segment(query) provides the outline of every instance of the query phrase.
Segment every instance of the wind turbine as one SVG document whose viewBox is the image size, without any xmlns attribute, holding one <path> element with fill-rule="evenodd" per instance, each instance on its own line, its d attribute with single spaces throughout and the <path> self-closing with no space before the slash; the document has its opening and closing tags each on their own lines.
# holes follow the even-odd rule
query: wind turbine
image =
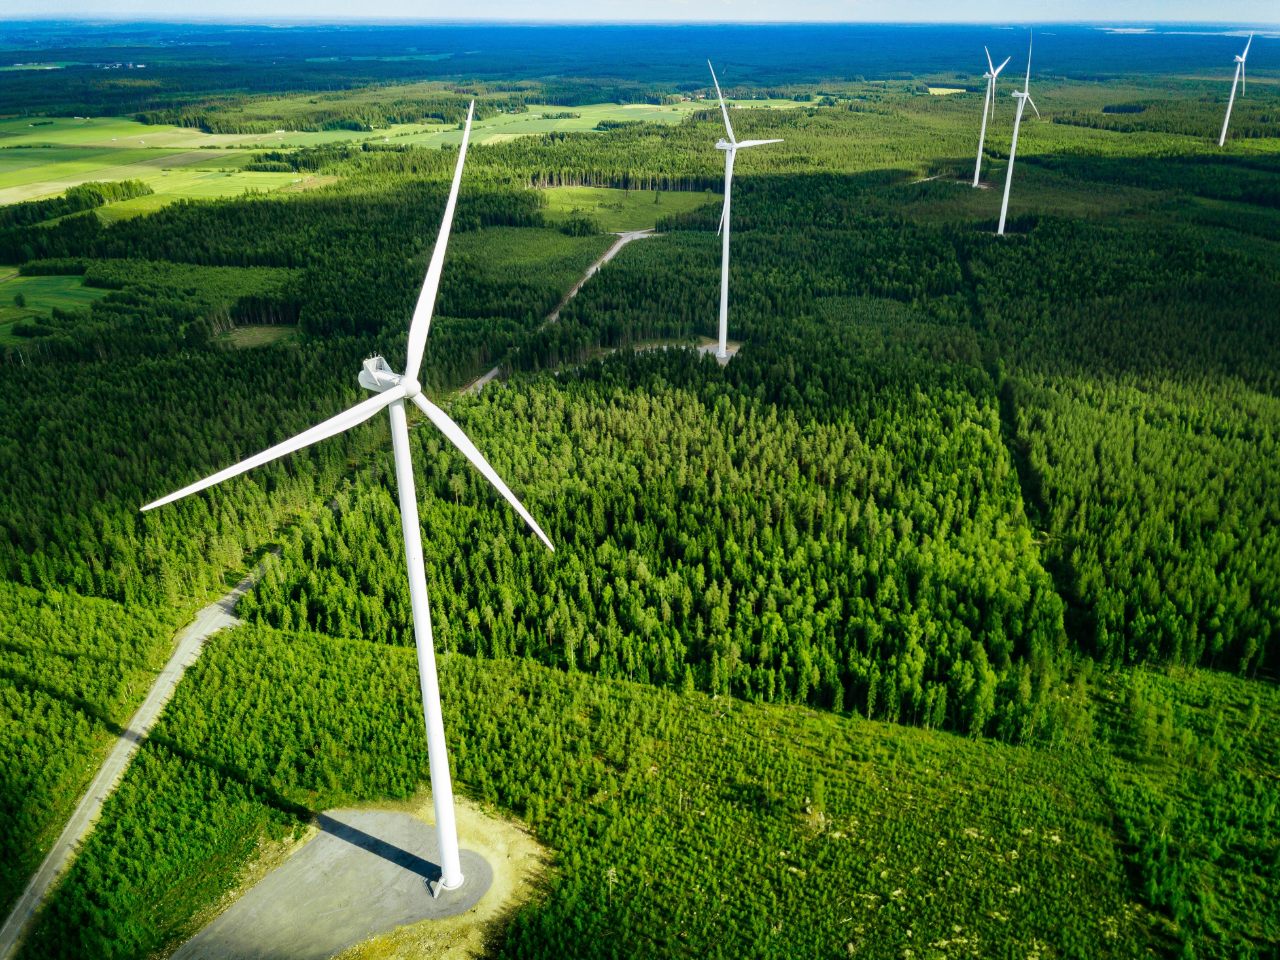
<svg viewBox="0 0 1280 960">
<path fill-rule="evenodd" d="M 554 549 L 547 536 L 458 425 L 422 393 L 418 378 L 441 275 L 469 140 L 475 102 L 470 106 L 445 211 L 409 328 L 405 374 L 395 374 L 381 355 L 365 360 L 357 381 L 375 395 L 303 433 L 143 507 L 143 512 L 162 506 L 356 426 L 385 408 L 389 412 L 392 440 L 429 755 L 429 766 L 441 863 L 441 876 L 431 892 L 456 889 L 463 883 L 433 643 L 419 521 L 405 409 L 406 400 L 414 403 L 488 480 L 550 549 Z"/>
<path fill-rule="evenodd" d="M 1246 70 L 1246 61 L 1253 37 L 1251 32 L 1242 54 L 1235 56 L 1236 70 L 1229 100 L 1219 141 L 1219 146 L 1224 146 L 1235 97 L 1237 84 L 1241 85 L 1242 94 L 1247 90 Z"/>
<path fill-rule="evenodd" d="M 725 175 L 724 198 L 719 230 L 722 236 L 721 292 L 719 314 L 719 336 L 716 357 L 722 364 L 728 360 L 727 339 L 731 190 L 734 162 L 738 150 L 783 141 L 779 139 L 737 141 L 730 122 L 727 108 L 711 63 L 708 61 L 723 116 L 728 140 L 721 138 L 716 144 L 716 149 L 725 151 Z"/>
<path fill-rule="evenodd" d="M 1013 174 L 1020 123 L 1026 106 L 1029 102 L 1039 119 L 1039 112 L 1029 94 L 1029 84 L 1033 35 L 1029 41 L 1026 77 L 1023 91 L 1015 91 L 1011 94 L 1018 102 L 1014 123 L 1003 198 L 998 230 L 998 235 L 1004 235 L 1009 198 Z"/>
<path fill-rule="evenodd" d="M 989 109 L 993 117 L 996 97 L 996 85 L 998 76 L 1012 58 L 1008 57 L 998 68 L 994 66 L 988 49 L 984 46 L 989 68 L 988 72 L 984 74 L 984 78 L 988 80 L 986 95 L 984 99 L 984 108 L 973 184 L 975 188 L 979 186 L 982 161 Z"/>
</svg>

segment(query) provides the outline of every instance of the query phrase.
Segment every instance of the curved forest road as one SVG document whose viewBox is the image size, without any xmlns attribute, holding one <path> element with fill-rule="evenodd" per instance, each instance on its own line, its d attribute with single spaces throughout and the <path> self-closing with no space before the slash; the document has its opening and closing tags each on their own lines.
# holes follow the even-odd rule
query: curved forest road
<svg viewBox="0 0 1280 960">
<path fill-rule="evenodd" d="M 173 694 L 186 669 L 197 660 L 208 637 L 221 630 L 240 623 L 234 615 L 236 602 L 254 584 L 257 574 L 255 570 L 224 596 L 199 611 L 192 622 L 180 633 L 174 651 L 158 675 L 146 697 L 121 734 L 50 851 L 28 884 L 0 931 L 0 960 L 8 960 L 14 954 L 31 920 L 56 881 L 70 864 L 78 846 L 89 834 L 100 815 L 104 802 L 113 793 L 138 746 L 146 736 Z"/>
<path fill-rule="evenodd" d="M 197 660 L 208 637 L 239 622 L 233 613 L 238 599 L 253 586 L 257 576 L 256 569 L 227 594 L 199 611 L 193 621 L 180 634 L 174 651 L 157 677 L 146 697 L 113 747 L 52 848 L 27 886 L 0 931 L 0 960 L 10 960 L 35 914 L 56 882 L 69 865 L 79 844 L 88 836 L 99 817 L 105 800 L 113 793 L 138 746 L 147 734 L 172 696 L 186 669 Z M 619 233 L 616 240 L 585 272 L 546 318 L 542 326 L 557 321 L 561 311 L 595 273 L 631 241 L 653 235 L 653 229 Z M 461 393 L 476 392 L 500 374 L 500 366 L 496 366 L 461 389 Z"/>
<path fill-rule="evenodd" d="M 625 245 L 635 240 L 655 235 L 653 227 L 637 231 L 623 232 L 616 235 L 618 239 L 595 261 L 590 265 L 576 284 L 569 290 L 543 322 L 538 329 L 557 321 L 562 310 L 569 301 L 575 297 L 589 279 L 620 252 Z M 460 394 L 468 394 L 476 393 L 500 374 L 502 365 L 496 365 L 485 373 L 460 389 Z"/>
</svg>

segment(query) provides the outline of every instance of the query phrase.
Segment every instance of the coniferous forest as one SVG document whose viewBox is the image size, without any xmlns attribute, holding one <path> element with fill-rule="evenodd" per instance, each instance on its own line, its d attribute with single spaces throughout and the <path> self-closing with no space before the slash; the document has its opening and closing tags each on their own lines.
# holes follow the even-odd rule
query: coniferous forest
<svg viewBox="0 0 1280 960">
<path fill-rule="evenodd" d="M 263 846 L 299 836 L 321 810 L 419 796 L 428 770 L 395 479 L 383 418 L 152 513 L 139 506 L 313 425 L 364 397 L 355 373 L 373 353 L 403 369 L 405 335 L 448 190 L 467 101 L 478 111 L 421 380 L 507 481 L 557 546 L 549 553 L 452 445 L 410 420 L 427 577 L 456 789 L 491 811 L 523 822 L 552 857 L 543 889 L 504 918 L 487 949 L 503 957 L 1270 957 L 1280 942 L 1280 113 L 1280 45 L 1260 37 L 1226 147 L 1216 146 L 1233 37 L 1132 38 L 1067 27 L 1045 39 L 1033 85 L 1043 120 L 1023 120 L 1006 237 L 995 233 L 1014 111 L 1005 90 L 987 134 L 982 190 L 971 186 L 983 87 L 979 28 L 837 28 L 811 65 L 789 66 L 800 27 L 641 30 L 664 53 L 632 65 L 612 28 L 549 28 L 536 56 L 520 28 L 402 27 L 348 34 L 301 27 L 273 47 L 254 29 L 209 58 L 180 51 L 222 37 L 221 27 L 118 26 L 122 53 L 91 45 L 67 25 L 0 24 L 0 61 L 66 63 L 50 71 L 0 70 L 0 195 L 36 153 L 61 163 L 63 121 L 92 111 L 151 137 L 202 137 L 222 176 L 280 175 L 280 188 L 212 198 L 170 196 L 163 181 L 88 178 L 0 205 L 0 906 L 8 913 L 195 612 L 255 569 L 234 630 L 216 634 L 188 673 L 21 947 L 20 957 L 165 957 L 226 902 Z M 720 198 L 722 133 L 701 45 L 723 40 L 736 136 L 784 141 L 740 156 L 734 179 L 728 365 L 698 347 L 717 334 Z M 652 226 L 570 293 L 617 239 L 619 210 Z M 102 60 L 149 60 L 151 83 L 125 83 Z M 312 140 L 262 142 L 283 130 Z"/>
</svg>

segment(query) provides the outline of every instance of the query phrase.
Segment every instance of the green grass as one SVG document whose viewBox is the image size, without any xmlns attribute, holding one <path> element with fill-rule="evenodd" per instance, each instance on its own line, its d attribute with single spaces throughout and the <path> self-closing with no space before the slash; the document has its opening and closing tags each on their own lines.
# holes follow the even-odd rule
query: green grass
<svg viewBox="0 0 1280 960">
<path fill-rule="evenodd" d="M 156 195 L 125 201 L 104 216 L 117 218 L 147 212 L 179 198 L 203 198 L 235 196 L 251 190 L 271 190 L 291 184 L 301 176 L 294 173 L 253 172 L 241 169 L 250 154 L 240 152 L 152 149 L 148 147 L 113 148 L 94 145 L 0 150 L 0 205 L 56 195 L 77 184 L 90 181 L 140 180 L 151 186 Z"/>
<path fill-rule="evenodd" d="M 267 346 L 296 338 L 297 328 L 289 325 L 250 325 L 238 327 L 218 338 L 216 342 L 238 349 L 249 349 Z"/>
<path fill-rule="evenodd" d="M 608 232 L 622 232 L 653 228 L 660 217 L 689 211 L 705 204 L 720 202 L 720 195 L 710 192 L 627 190 L 587 187 L 555 187 L 541 191 L 547 200 L 547 215 L 553 221 L 561 221 L 577 215 L 593 218 Z"/>
<path fill-rule="evenodd" d="M 66 310 L 83 307 L 109 293 L 107 289 L 84 286 L 82 276 L 42 276 L 24 277 L 11 274 L 5 278 L 12 268 L 0 267 L 0 344 L 20 344 L 30 342 L 12 334 L 13 325 L 24 320 L 38 320 L 49 317 L 54 307 Z M 25 299 L 25 306 L 19 307 L 13 302 L 20 293 Z"/>
</svg>

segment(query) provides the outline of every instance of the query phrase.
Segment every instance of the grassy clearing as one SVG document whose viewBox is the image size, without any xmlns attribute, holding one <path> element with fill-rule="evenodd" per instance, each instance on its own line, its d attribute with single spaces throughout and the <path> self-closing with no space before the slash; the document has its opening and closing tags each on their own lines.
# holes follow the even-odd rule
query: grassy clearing
<svg viewBox="0 0 1280 960">
<path fill-rule="evenodd" d="M 237 349 L 249 349 L 262 347 L 294 339 L 298 328 L 288 325 L 251 325 L 238 327 L 217 339 L 218 343 Z"/>
<path fill-rule="evenodd" d="M 576 216 L 592 217 L 608 232 L 632 231 L 653 228 L 660 217 L 671 214 L 687 212 L 705 204 L 720 202 L 720 195 L 709 192 L 652 191 L 586 187 L 555 187 L 541 191 L 547 200 L 547 213 L 550 219 L 560 221 Z"/>
<path fill-rule="evenodd" d="M 104 218 L 120 218 L 150 211 L 176 199 L 236 196 L 250 190 L 271 190 L 298 181 L 298 174 L 245 171 L 241 168 L 250 156 L 246 153 L 195 151 L 176 152 L 150 148 L 55 147 L 7 150 L 0 149 L 0 204 L 20 202 L 60 194 L 73 185 L 90 181 L 140 180 L 151 186 L 155 195 L 122 202 L 113 209 L 102 208 Z"/>
<path fill-rule="evenodd" d="M 11 274 L 5 279 L 4 274 L 12 268 L 0 267 L 0 343 L 12 344 L 26 342 L 12 334 L 13 325 L 24 320 L 39 320 L 49 317 L 55 307 L 66 310 L 85 306 L 110 292 L 108 289 L 85 287 L 81 276 L 46 276 L 24 277 Z M 14 302 L 19 295 L 25 300 L 21 307 Z"/>
</svg>

